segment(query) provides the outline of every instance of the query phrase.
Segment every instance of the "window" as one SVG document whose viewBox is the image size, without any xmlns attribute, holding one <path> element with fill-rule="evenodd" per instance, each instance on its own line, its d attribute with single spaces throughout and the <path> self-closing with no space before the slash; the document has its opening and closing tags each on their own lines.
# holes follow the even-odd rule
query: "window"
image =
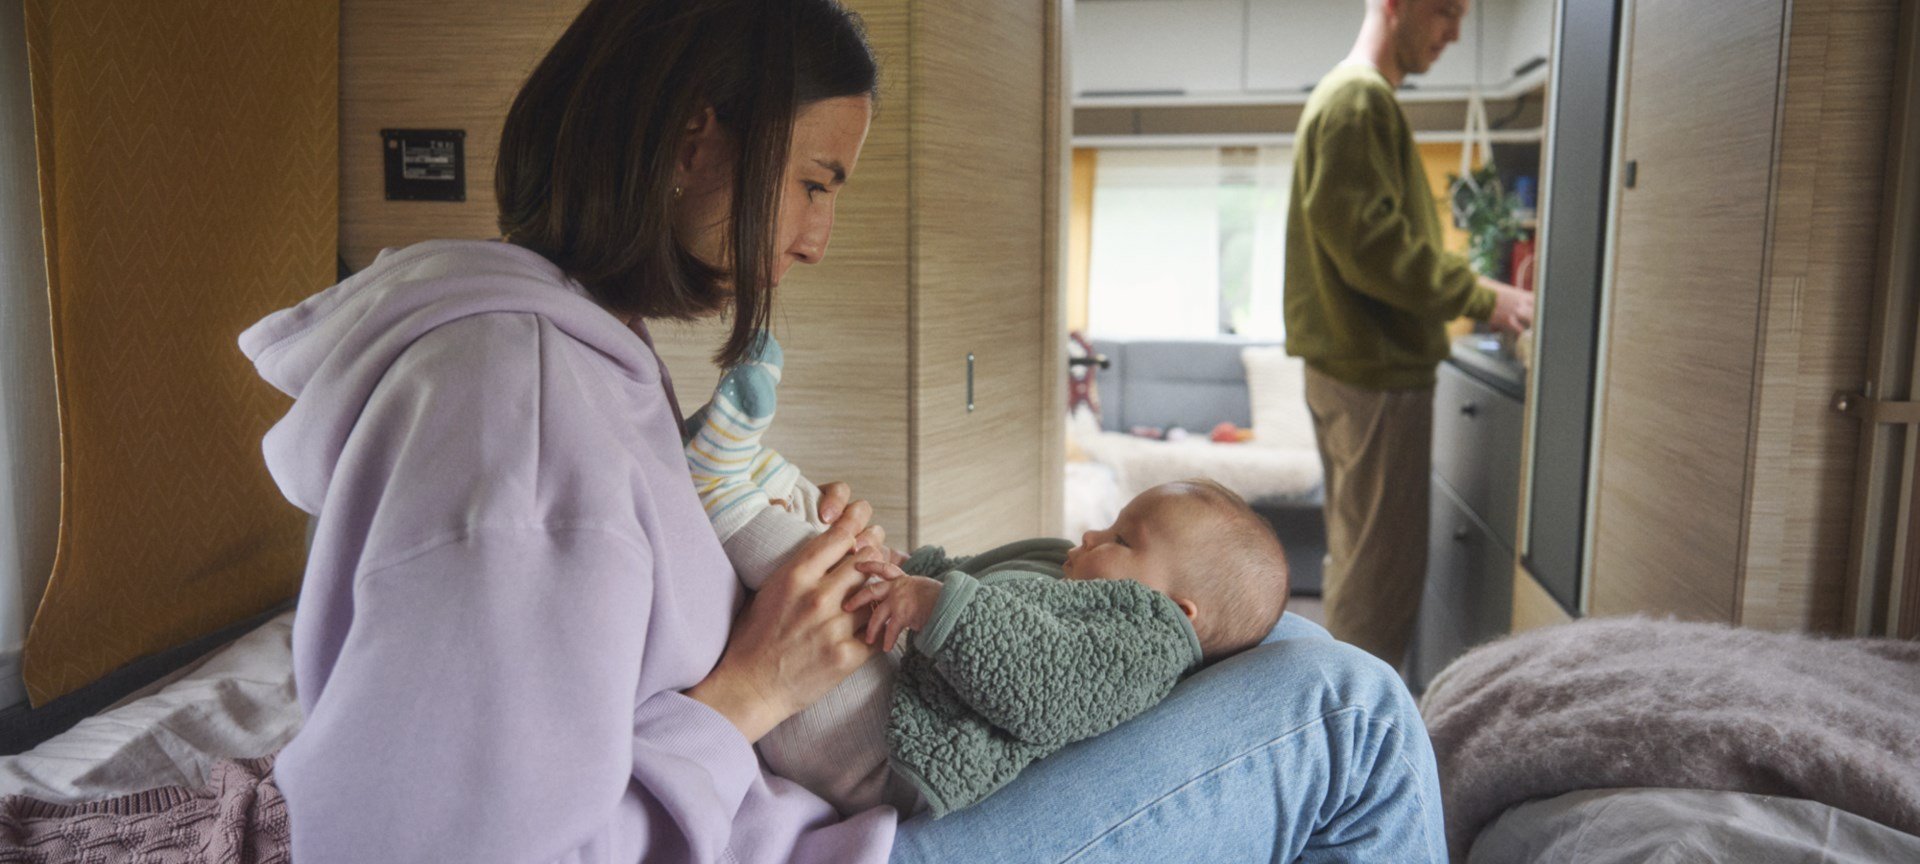
<svg viewBox="0 0 1920 864">
<path fill-rule="evenodd" d="M 25 690 L 20 678 L 21 653 L 29 622 L 51 571 L 58 531 L 60 457 L 52 359 L 50 317 L 41 228 L 38 177 L 22 7 L 16 3 L 7 5 L 0 27 L 0 709 L 25 701 Z"/>
<path fill-rule="evenodd" d="M 1205 338 L 1230 333 L 1276 340 L 1283 335 L 1282 304 L 1286 209 L 1291 177 L 1292 150 L 1284 147 L 1255 148 L 1173 148 L 1100 150 L 1095 173 L 1088 286 L 1089 331 L 1099 336 L 1117 338 Z"/>
</svg>

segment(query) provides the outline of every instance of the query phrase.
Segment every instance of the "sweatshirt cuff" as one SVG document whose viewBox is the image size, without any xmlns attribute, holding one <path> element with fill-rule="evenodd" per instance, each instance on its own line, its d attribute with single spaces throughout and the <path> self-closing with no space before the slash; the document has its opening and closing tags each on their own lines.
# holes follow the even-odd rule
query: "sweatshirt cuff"
<svg viewBox="0 0 1920 864">
<path fill-rule="evenodd" d="M 737 811 L 752 783 L 761 777 L 759 762 L 752 745 L 730 720 L 704 703 L 676 691 L 663 691 L 647 699 L 635 711 L 634 734 L 636 742 L 646 742 L 647 748 L 636 747 L 636 757 L 648 748 L 657 753 L 673 754 L 688 763 L 704 767 L 710 774 L 714 793 L 727 814 Z"/>
<path fill-rule="evenodd" d="M 1493 313 L 1497 299 L 1495 292 L 1486 286 L 1478 284 L 1477 277 L 1462 314 L 1466 317 L 1479 321 L 1486 321 L 1490 319 Z"/>
<path fill-rule="evenodd" d="M 979 581 L 966 573 L 957 570 L 946 574 L 942 591 L 926 626 L 915 637 L 914 646 L 925 655 L 936 657 L 958 624 L 965 611 L 981 587 Z"/>
</svg>

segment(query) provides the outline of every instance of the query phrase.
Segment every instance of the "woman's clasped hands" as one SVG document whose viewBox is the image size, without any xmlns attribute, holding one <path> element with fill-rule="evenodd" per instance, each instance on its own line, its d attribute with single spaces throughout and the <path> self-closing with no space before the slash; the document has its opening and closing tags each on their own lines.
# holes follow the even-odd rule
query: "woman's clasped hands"
<svg viewBox="0 0 1920 864">
<path fill-rule="evenodd" d="M 756 741 L 780 722 L 811 705 L 874 655 L 877 648 L 862 638 L 868 609 L 845 610 L 843 604 L 869 577 L 859 569 L 860 562 L 886 562 L 898 557 L 886 547 L 884 529 L 871 523 L 872 507 L 864 500 L 853 500 L 845 483 L 834 483 L 821 487 L 820 516 L 832 525 L 802 547 L 770 577 L 734 621 L 727 646 L 714 670 L 685 694 L 722 713 L 750 741 Z"/>
</svg>

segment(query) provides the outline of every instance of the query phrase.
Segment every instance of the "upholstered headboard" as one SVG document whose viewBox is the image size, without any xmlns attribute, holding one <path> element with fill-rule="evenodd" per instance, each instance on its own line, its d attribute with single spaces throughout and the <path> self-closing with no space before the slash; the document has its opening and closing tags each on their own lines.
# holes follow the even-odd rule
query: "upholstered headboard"
<svg viewBox="0 0 1920 864">
<path fill-rule="evenodd" d="M 1116 340 L 1094 338 L 1095 351 L 1109 358 L 1112 366 L 1097 373 L 1102 429 L 1122 432 L 1134 426 L 1179 427 L 1203 434 L 1222 421 L 1246 427 L 1251 425 L 1251 409 L 1241 351 L 1247 346 L 1279 344 L 1275 341 L 1228 337 L 1206 340 Z"/>
</svg>

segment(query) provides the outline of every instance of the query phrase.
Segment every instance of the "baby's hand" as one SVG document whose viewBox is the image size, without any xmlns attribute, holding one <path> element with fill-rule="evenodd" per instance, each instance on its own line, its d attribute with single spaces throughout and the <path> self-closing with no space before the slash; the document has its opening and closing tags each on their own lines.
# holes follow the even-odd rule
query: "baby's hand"
<svg viewBox="0 0 1920 864">
<path fill-rule="evenodd" d="M 867 624 L 865 639 L 870 646 L 883 631 L 882 649 L 891 652 L 902 630 L 919 630 L 925 627 L 943 588 L 942 582 L 931 578 L 906 574 L 894 563 L 883 561 L 863 561 L 855 565 L 859 572 L 884 580 L 863 587 L 848 598 L 843 608 L 850 612 L 870 604 L 874 606 Z"/>
</svg>

